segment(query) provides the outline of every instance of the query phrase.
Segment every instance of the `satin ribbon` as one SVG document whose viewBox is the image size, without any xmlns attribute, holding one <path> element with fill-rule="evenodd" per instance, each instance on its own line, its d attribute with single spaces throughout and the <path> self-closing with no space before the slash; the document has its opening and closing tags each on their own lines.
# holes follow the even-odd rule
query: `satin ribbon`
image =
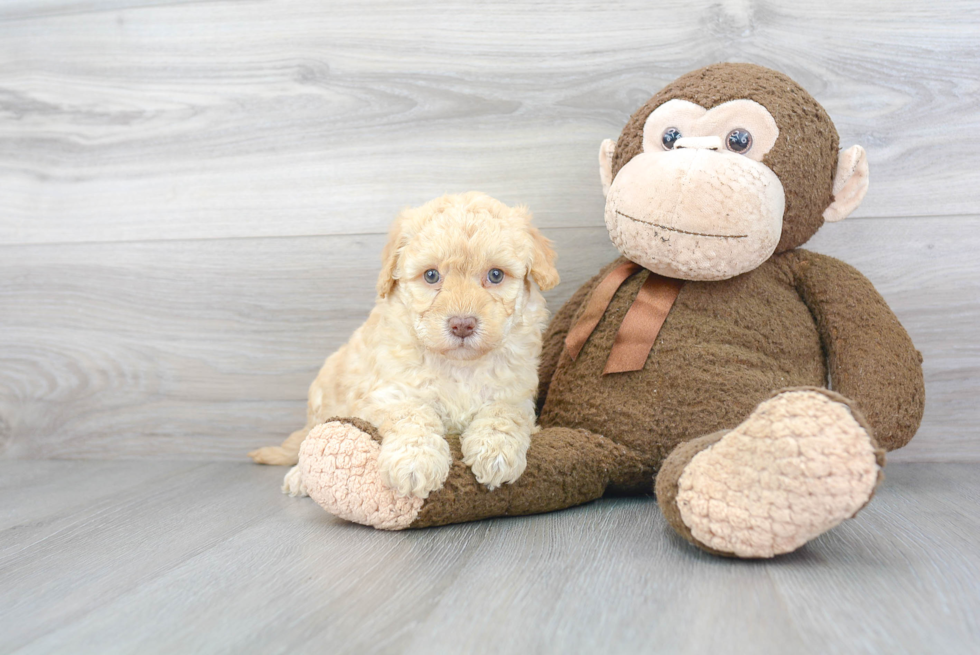
<svg viewBox="0 0 980 655">
<path fill-rule="evenodd" d="M 643 368 L 661 328 L 684 282 L 650 272 L 618 329 L 615 339 L 602 375 L 639 370 Z M 585 311 L 566 336 L 565 344 L 571 359 L 575 360 L 601 319 L 616 292 L 623 283 L 643 268 L 634 262 L 626 261 L 609 272 L 590 295 Z"/>
</svg>

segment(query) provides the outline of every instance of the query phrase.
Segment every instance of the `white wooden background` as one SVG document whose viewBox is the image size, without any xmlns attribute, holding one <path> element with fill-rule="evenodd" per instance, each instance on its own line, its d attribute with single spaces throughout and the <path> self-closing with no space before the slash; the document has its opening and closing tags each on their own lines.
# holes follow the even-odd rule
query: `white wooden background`
<svg viewBox="0 0 980 655">
<path fill-rule="evenodd" d="M 623 2 L 423 2 L 70 0 L 6 0 L 0 4 L 0 458 L 241 458 L 249 448 L 277 441 L 303 422 L 305 390 L 325 355 L 342 343 L 369 311 L 384 229 L 399 208 L 448 192 L 481 189 L 509 203 L 527 203 L 559 249 L 564 283 L 549 295 L 555 307 L 614 253 L 604 230 L 596 154 L 601 139 L 616 136 L 628 115 L 662 85 L 686 71 L 717 61 L 750 61 L 791 75 L 823 103 L 837 123 L 844 145 L 863 144 L 871 161 L 872 187 L 856 217 L 824 228 L 809 247 L 855 264 L 880 288 L 925 356 L 928 408 L 919 436 L 892 460 L 980 461 L 980 2 L 833 0 L 819 3 L 682 0 Z"/>
</svg>

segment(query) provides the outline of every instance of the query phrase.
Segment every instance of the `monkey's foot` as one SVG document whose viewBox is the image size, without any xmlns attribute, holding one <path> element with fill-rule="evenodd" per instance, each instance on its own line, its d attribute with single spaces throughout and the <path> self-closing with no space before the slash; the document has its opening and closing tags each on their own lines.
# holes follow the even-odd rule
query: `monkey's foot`
<svg viewBox="0 0 980 655">
<path fill-rule="evenodd" d="M 687 461 L 676 481 L 676 507 L 690 540 L 712 552 L 746 558 L 762 558 L 790 552 L 860 511 L 869 501 L 879 481 L 884 460 L 863 418 L 840 396 L 825 389 L 787 390 L 760 404 L 747 420 L 732 431 L 703 438 L 712 444 L 684 457 Z"/>
<path fill-rule="evenodd" d="M 399 496 L 383 482 L 378 465 L 380 445 L 373 426 L 356 419 L 338 419 L 314 427 L 302 443 L 299 458 L 299 468 L 302 472 L 302 481 L 309 496 L 330 513 L 346 520 L 386 530 L 398 530 L 408 528 L 418 515 L 424 502 L 421 498 Z"/>
</svg>

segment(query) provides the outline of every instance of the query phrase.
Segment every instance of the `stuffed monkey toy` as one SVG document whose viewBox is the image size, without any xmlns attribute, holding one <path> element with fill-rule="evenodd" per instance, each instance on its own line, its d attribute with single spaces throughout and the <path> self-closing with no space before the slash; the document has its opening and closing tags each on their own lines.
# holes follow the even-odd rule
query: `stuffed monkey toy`
<svg viewBox="0 0 980 655">
<path fill-rule="evenodd" d="M 632 115 L 617 141 L 604 141 L 599 155 L 608 233 L 622 256 L 602 269 L 555 314 L 544 338 L 539 374 L 539 431 L 533 436 L 524 475 L 514 483 L 489 492 L 461 461 L 458 442 L 450 440 L 456 460 L 443 487 L 424 498 L 398 496 L 382 483 L 377 472 L 378 435 L 374 427 L 356 419 L 337 418 L 313 429 L 302 446 L 300 465 L 308 493 L 331 513 L 382 529 L 412 528 L 558 510 L 610 495 L 654 493 L 668 524 L 693 545 L 724 557 L 763 558 L 793 551 L 858 512 L 870 499 L 883 474 L 884 452 L 904 446 L 916 432 L 925 406 L 921 357 L 891 310 L 865 277 L 843 262 L 799 248 L 825 223 L 843 219 L 859 205 L 868 187 L 868 164 L 860 145 L 839 152 L 838 134 L 826 111 L 801 87 L 783 74 L 750 64 L 717 64 L 689 73 L 669 84 Z"/>
</svg>

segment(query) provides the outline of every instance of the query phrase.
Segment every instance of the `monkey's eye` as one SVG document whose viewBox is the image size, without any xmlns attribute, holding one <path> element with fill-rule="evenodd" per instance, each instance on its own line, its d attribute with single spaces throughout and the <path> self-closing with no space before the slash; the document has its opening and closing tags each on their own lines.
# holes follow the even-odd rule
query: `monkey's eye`
<svg viewBox="0 0 980 655">
<path fill-rule="evenodd" d="M 665 130 L 662 136 L 662 143 L 665 150 L 669 150 L 673 149 L 675 141 L 683 136 L 677 128 L 671 127 Z"/>
<path fill-rule="evenodd" d="M 429 269 L 424 272 L 424 278 L 426 282 L 430 284 L 434 284 L 438 283 L 440 279 L 440 275 L 437 269 Z"/>
<path fill-rule="evenodd" d="M 487 280 L 492 284 L 499 284 L 503 281 L 504 277 L 504 273 L 501 269 L 495 268 L 489 271 L 487 275 Z"/>
<path fill-rule="evenodd" d="M 727 146 L 729 150 L 738 154 L 743 154 L 751 148 L 752 144 L 752 136 L 747 130 L 739 128 L 729 132 L 726 140 Z"/>
</svg>

